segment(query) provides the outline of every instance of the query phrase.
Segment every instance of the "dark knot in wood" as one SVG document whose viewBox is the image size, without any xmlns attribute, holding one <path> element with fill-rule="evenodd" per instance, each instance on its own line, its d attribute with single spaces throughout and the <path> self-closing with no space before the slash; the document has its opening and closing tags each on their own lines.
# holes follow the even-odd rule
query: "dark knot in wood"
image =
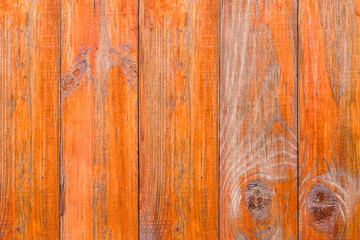
<svg viewBox="0 0 360 240">
<path fill-rule="evenodd" d="M 333 192 L 329 188 L 322 184 L 318 184 L 313 186 L 309 192 L 307 196 L 307 208 L 310 215 L 313 221 L 317 224 L 323 224 L 327 226 L 331 225 L 331 222 L 335 221 L 337 216 L 338 207 L 338 203 L 336 198 Z"/>
<path fill-rule="evenodd" d="M 89 58 L 89 52 L 88 54 L 89 48 L 83 47 L 80 51 L 76 58 L 74 60 L 71 66 L 61 78 L 61 97 L 62 101 L 84 82 L 86 81 L 82 81 L 82 79 L 85 75 L 86 71 L 88 70 L 90 66 L 88 58 Z"/>
<path fill-rule="evenodd" d="M 247 185 L 244 190 L 244 200 L 245 206 L 250 215 L 256 219 L 261 220 L 263 220 L 267 218 L 270 212 L 272 203 L 271 190 L 269 186 L 263 181 L 259 179 L 255 179 L 255 180 L 250 181 Z"/>
<path fill-rule="evenodd" d="M 311 188 L 306 197 L 306 212 L 309 216 L 308 221 L 308 226 L 325 236 L 329 239 L 339 239 L 344 233 L 346 227 L 346 223 L 344 210 L 338 198 L 339 196 L 334 193 L 329 187 L 322 183 L 317 183 Z"/>
</svg>

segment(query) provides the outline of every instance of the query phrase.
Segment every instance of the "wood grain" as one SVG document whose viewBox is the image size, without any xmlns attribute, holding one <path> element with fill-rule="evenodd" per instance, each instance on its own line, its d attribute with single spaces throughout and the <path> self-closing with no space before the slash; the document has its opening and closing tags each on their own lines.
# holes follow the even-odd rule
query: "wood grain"
<svg viewBox="0 0 360 240">
<path fill-rule="evenodd" d="M 19 1 L 1 0 L 0 8 L 0 239 L 267 239 L 337 239 L 359 239 L 360 230 L 360 1 L 356 0 L 136 0 L 103 0 Z"/>
<path fill-rule="evenodd" d="M 59 214 L 58 210 L 59 184 L 59 176 L 58 172 L 59 162 L 59 82 L 60 75 L 59 54 L 59 47 L 60 7 L 58 1 L 19 1 L 1 0 L 0 6 L 0 147 L 0 239 L 57 239 L 59 231 Z"/>
<path fill-rule="evenodd" d="M 300 123 L 299 127 L 300 137 L 299 162 L 300 166 L 299 185 L 299 213 L 300 239 L 359 239 L 360 232 L 360 200 L 359 181 L 360 159 L 360 7 L 359 1 L 347 0 L 342 1 L 326 0 L 311 1 L 307 0 L 300 0 L 299 13 L 299 34 L 300 38 L 299 59 L 299 101 Z"/>
<path fill-rule="evenodd" d="M 137 239 L 138 233 L 138 221 L 137 217 L 138 199 L 137 171 L 138 167 L 137 81 L 137 66 L 138 6 L 137 1 L 113 0 L 108 1 L 102 0 L 79 0 L 75 1 L 63 0 L 62 4 L 61 47 L 61 65 L 62 69 L 61 88 L 61 131 L 62 135 L 61 190 L 61 239 Z"/>
<path fill-rule="evenodd" d="M 140 130 L 140 239 L 216 239 L 218 232 L 218 194 L 217 163 L 218 79 L 218 24 L 219 4 L 217 0 L 190 1 L 186 0 L 171 1 L 141 0 L 140 7 Z"/>
<path fill-rule="evenodd" d="M 220 225 L 221 239 L 297 239 L 297 76 L 297 1 L 287 0 L 274 1 L 236 0 L 224 0 L 221 5 L 220 86 Z"/>
</svg>

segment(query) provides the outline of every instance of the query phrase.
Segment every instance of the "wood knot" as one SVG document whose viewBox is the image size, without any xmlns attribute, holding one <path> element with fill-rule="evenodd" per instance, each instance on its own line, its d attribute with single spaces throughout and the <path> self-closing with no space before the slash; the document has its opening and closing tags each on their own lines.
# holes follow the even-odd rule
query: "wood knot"
<svg viewBox="0 0 360 240">
<path fill-rule="evenodd" d="M 343 207 L 339 202 L 338 198 L 339 196 L 335 193 L 327 186 L 323 183 L 317 183 L 309 191 L 306 196 L 305 212 L 302 214 L 305 214 L 305 219 L 308 229 L 313 229 L 315 232 L 320 233 L 328 239 L 339 239 L 344 233 L 346 228 L 346 224 L 345 213 Z"/>
<path fill-rule="evenodd" d="M 314 222 L 319 224 L 326 223 L 334 221 L 337 215 L 338 207 L 338 203 L 336 198 L 333 192 L 329 188 L 324 185 L 314 185 L 307 195 L 307 205 L 308 211 Z"/>
<path fill-rule="evenodd" d="M 71 66 L 61 78 L 61 97 L 62 101 L 69 95 L 79 86 L 84 82 L 86 82 L 81 80 L 85 75 L 86 71 L 88 70 L 90 66 L 88 58 L 89 58 L 89 48 L 87 48 L 83 47 L 80 51 L 76 58 L 74 60 Z"/>
<path fill-rule="evenodd" d="M 250 215 L 254 218 L 259 220 L 263 220 L 267 218 L 270 212 L 272 204 L 271 191 L 268 185 L 263 181 L 259 179 L 255 179 L 255 180 L 250 181 L 247 185 L 244 190 L 244 198 L 245 206 Z"/>
</svg>

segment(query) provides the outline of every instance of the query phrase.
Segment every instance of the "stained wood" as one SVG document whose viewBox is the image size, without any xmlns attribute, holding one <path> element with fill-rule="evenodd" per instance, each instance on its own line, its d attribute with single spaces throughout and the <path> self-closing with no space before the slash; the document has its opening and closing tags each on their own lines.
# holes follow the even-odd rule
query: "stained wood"
<svg viewBox="0 0 360 240">
<path fill-rule="evenodd" d="M 245 0 L 162 0 L 142 0 L 136 1 L 114 0 L 11 1 L 2 0 L 0 7 L 0 239 L 255 239 L 358 239 L 360 232 L 360 191 L 359 187 L 360 137 L 360 2 L 355 0 L 269 0 L 265 1 Z"/>
<path fill-rule="evenodd" d="M 140 239 L 217 239 L 218 230 L 218 215 L 217 144 L 218 136 L 217 132 L 218 110 L 217 106 L 218 96 L 218 24 L 219 4 L 218 0 L 188 1 L 184 0 L 172 1 L 140 0 L 140 7 L 140 114 Z"/>
<path fill-rule="evenodd" d="M 59 90 L 60 67 L 59 62 L 59 30 L 60 24 L 59 17 L 60 9 L 58 1 L 11 1 L 3 0 L 0 5 L 0 147 L 0 239 L 57 239 L 59 231 L 59 214 L 58 210 L 59 184 L 58 168 L 59 164 Z"/>
<path fill-rule="evenodd" d="M 61 129 L 62 139 L 61 186 L 61 239 L 136 239 L 138 235 L 137 202 L 137 174 L 138 164 L 137 149 L 138 143 L 137 110 L 137 18 L 138 8 L 137 1 L 113 0 L 109 1 L 99 0 L 80 0 L 76 1 L 64 0 L 62 4 L 61 47 L 61 65 L 62 69 L 61 88 Z"/>
<path fill-rule="evenodd" d="M 220 89 L 220 233 L 221 239 L 297 239 L 297 1 L 287 0 L 273 1 L 227 0 L 221 4 Z"/>
<path fill-rule="evenodd" d="M 360 23 L 360 1 L 346 0 L 342 1 L 322 0 L 316 1 L 300 0 L 299 23 L 300 44 L 299 53 L 299 110 L 300 116 L 299 127 L 300 137 L 299 162 L 300 166 L 299 185 L 299 217 L 300 239 L 359 239 L 360 214 L 359 209 L 360 200 L 359 196 L 360 142 Z"/>
</svg>

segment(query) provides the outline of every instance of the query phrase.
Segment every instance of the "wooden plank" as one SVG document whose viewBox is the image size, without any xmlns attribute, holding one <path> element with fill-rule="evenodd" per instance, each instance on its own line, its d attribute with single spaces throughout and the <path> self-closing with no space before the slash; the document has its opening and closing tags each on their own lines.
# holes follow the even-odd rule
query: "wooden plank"
<svg viewBox="0 0 360 240">
<path fill-rule="evenodd" d="M 341 1 L 325 0 L 314 1 L 306 0 L 300 0 L 299 13 L 300 19 L 299 32 L 300 39 L 299 50 L 299 78 L 300 136 L 299 159 L 300 168 L 299 181 L 299 213 L 300 239 L 359 239 L 360 233 L 360 192 L 359 181 L 360 159 L 360 1 L 346 0 Z"/>
<path fill-rule="evenodd" d="M 60 7 L 58 1 L 18 1 L 2 0 L 0 6 L 0 131 L 0 239 L 57 239 L 59 231 L 59 215 L 58 211 L 59 183 L 59 81 L 60 77 L 59 48 Z"/>
<path fill-rule="evenodd" d="M 219 4 L 217 0 L 190 1 L 186 0 L 171 1 L 141 0 L 140 5 L 140 129 L 140 239 L 216 239 L 218 232 L 218 197 L 217 160 L 218 82 L 218 22 Z"/>
<path fill-rule="evenodd" d="M 137 94 L 137 64 L 138 8 L 137 1 L 115 0 L 106 1 L 102 0 L 79 0 L 75 1 L 62 0 L 62 20 L 61 65 L 62 69 L 61 90 L 61 108 L 62 112 L 61 129 L 62 136 L 61 189 L 61 239 L 136 239 L 138 235 L 137 202 L 138 137 Z"/>
<path fill-rule="evenodd" d="M 224 0 L 221 6 L 220 87 L 220 225 L 221 239 L 297 239 L 297 81 L 297 0 L 265 1 L 239 0 Z"/>
</svg>

